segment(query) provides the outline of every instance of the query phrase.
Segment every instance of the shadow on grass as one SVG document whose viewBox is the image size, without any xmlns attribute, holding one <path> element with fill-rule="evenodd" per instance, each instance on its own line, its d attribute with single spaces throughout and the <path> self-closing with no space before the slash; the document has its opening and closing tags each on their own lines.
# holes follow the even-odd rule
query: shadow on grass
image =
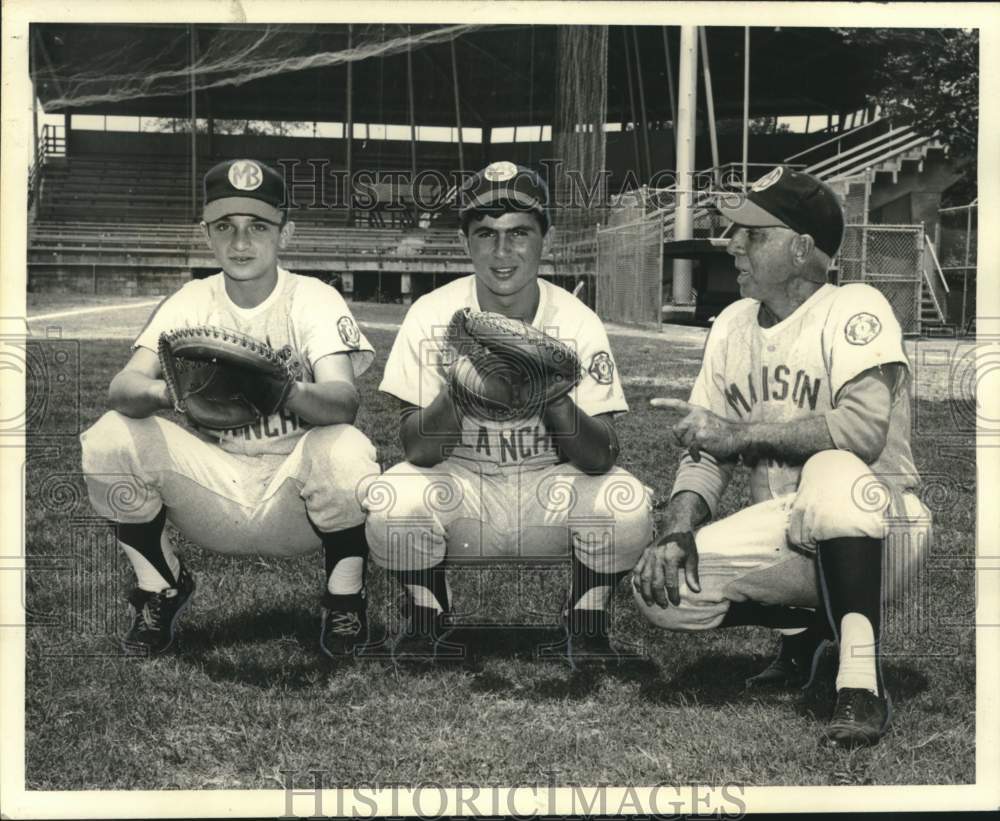
<svg viewBox="0 0 1000 821">
<path fill-rule="evenodd" d="M 833 651 L 827 651 L 818 683 L 804 693 L 796 708 L 799 715 L 824 721 L 830 720 L 836 700 L 835 680 L 836 672 L 836 661 Z M 927 690 L 931 683 L 923 672 L 907 664 L 897 663 L 883 663 L 883 676 L 895 710 L 899 707 Z"/>
<path fill-rule="evenodd" d="M 667 673 L 658 679 L 641 682 L 640 697 L 659 705 L 688 707 L 693 703 L 709 706 L 723 705 L 745 701 L 747 692 L 745 686 L 746 679 L 760 671 L 762 665 L 759 658 L 752 655 L 740 655 L 709 653 L 679 669 Z"/>
<path fill-rule="evenodd" d="M 280 608 L 231 617 L 203 625 L 184 627 L 178 638 L 178 652 L 181 660 L 196 666 L 213 681 L 237 683 L 263 688 L 282 687 L 292 689 L 316 688 L 332 673 L 337 673 L 357 663 L 349 659 L 336 662 L 321 653 L 319 642 L 320 621 L 318 613 L 301 608 Z M 372 625 L 373 636 L 378 636 L 379 625 Z"/>
</svg>

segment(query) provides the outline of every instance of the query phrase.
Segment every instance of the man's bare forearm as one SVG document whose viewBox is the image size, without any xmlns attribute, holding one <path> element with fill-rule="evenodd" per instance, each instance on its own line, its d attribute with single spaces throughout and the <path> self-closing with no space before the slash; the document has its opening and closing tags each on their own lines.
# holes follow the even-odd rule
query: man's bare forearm
<svg viewBox="0 0 1000 821">
<path fill-rule="evenodd" d="M 772 423 L 750 423 L 743 426 L 740 452 L 745 456 L 755 460 L 763 458 L 792 463 L 804 462 L 813 455 L 824 450 L 835 449 L 836 445 L 831 437 L 824 415 L 819 415 L 788 422 Z"/>
<path fill-rule="evenodd" d="M 671 498 L 661 521 L 660 536 L 675 532 L 692 531 L 708 520 L 711 515 L 709 506 L 697 492 L 684 490 L 678 492 Z"/>
<path fill-rule="evenodd" d="M 430 467 L 444 460 L 461 438 L 461 422 L 456 412 L 448 390 L 444 390 L 426 408 L 404 410 L 405 415 L 400 424 L 400 435 L 406 460 L 417 466 Z"/>
</svg>

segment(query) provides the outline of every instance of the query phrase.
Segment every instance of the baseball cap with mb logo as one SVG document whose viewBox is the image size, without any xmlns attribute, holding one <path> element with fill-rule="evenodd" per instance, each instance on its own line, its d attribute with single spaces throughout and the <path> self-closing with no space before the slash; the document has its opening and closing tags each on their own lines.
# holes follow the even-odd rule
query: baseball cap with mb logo
<svg viewBox="0 0 1000 821">
<path fill-rule="evenodd" d="M 820 180 L 806 173 L 779 166 L 769 172 L 752 185 L 746 194 L 724 194 L 718 199 L 717 208 L 724 216 L 740 226 L 755 227 L 786 227 L 800 234 L 810 234 L 818 248 L 832 258 L 838 251 L 844 231 L 844 216 L 838 197 L 832 189 Z"/>
<path fill-rule="evenodd" d="M 287 203 L 284 176 L 263 163 L 247 159 L 237 159 L 219 163 L 206 173 L 204 179 L 204 202 L 203 219 L 208 223 L 230 215 L 243 215 L 256 216 L 274 223 L 282 223 Z"/>
<path fill-rule="evenodd" d="M 459 192 L 459 212 L 464 213 L 471 210 L 486 210 L 506 203 L 521 209 L 539 212 L 548 225 L 551 221 L 548 207 L 549 201 L 547 185 L 534 170 L 506 161 L 498 161 L 489 165 L 465 181 Z"/>
</svg>

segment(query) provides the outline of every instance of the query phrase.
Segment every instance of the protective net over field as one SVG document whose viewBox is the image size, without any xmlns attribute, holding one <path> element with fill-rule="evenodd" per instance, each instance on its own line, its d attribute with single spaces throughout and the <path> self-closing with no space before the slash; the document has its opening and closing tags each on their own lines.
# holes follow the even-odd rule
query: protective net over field
<svg viewBox="0 0 1000 821">
<path fill-rule="evenodd" d="M 453 39 L 481 27 L 474 25 L 417 26 L 374 24 L 353 24 L 348 45 L 346 34 L 341 48 L 331 50 L 329 40 L 321 40 L 314 25 L 218 26 L 209 37 L 200 37 L 198 53 L 192 52 L 190 32 L 183 26 L 176 27 L 176 33 L 155 53 L 150 53 L 145 40 L 121 41 L 109 50 L 106 33 L 99 28 L 89 31 L 82 29 L 75 35 L 83 41 L 89 37 L 94 39 L 93 49 L 77 48 L 78 52 L 93 54 L 89 64 L 75 66 L 73 73 L 61 74 L 48 69 L 40 60 L 35 71 L 39 82 L 53 85 L 59 95 L 47 103 L 47 110 L 55 111 L 142 98 L 190 94 L 193 85 L 197 91 L 222 87 L 237 87 L 255 80 L 296 71 L 323 68 L 371 58 L 381 58 Z"/>
<path fill-rule="evenodd" d="M 597 231 L 597 290 L 596 311 L 603 320 L 620 323 L 660 328 L 663 299 L 663 239 L 664 227 L 662 214 L 648 215 L 638 197 L 633 196 L 630 200 L 622 202 L 608 214 L 612 224 Z"/>
<path fill-rule="evenodd" d="M 607 84 L 608 28 L 603 26 L 568 26 L 558 28 L 556 36 L 556 96 L 552 127 L 553 155 L 550 159 L 550 192 L 556 204 L 554 215 L 558 229 L 553 255 L 557 273 L 593 273 L 596 257 L 594 247 L 594 226 L 603 219 L 607 194 L 604 174 L 606 137 L 604 127 L 607 116 Z"/>
<path fill-rule="evenodd" d="M 554 156 L 553 171 L 550 187 L 559 205 L 558 221 L 564 232 L 592 226 L 601 219 L 606 198 L 603 172 L 605 167 L 605 138 L 604 125 L 607 115 L 607 75 L 608 29 L 601 26 L 570 26 L 557 29 L 556 100 L 552 127 Z"/>
</svg>

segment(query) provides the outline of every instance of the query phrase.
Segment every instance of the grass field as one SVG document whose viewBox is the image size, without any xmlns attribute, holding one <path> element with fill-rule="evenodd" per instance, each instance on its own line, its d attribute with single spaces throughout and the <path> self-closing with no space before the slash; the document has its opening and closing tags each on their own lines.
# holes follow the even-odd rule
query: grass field
<svg viewBox="0 0 1000 821">
<path fill-rule="evenodd" d="M 775 642 L 769 630 L 742 628 L 695 636 L 658 633 L 638 618 L 624 589 L 615 594 L 614 634 L 640 650 L 644 658 L 602 673 L 530 660 L 530 640 L 487 629 L 467 634 L 476 655 L 458 666 L 400 665 L 374 659 L 336 667 L 317 652 L 321 556 L 288 561 L 221 557 L 184 543 L 180 547 L 200 586 L 180 633 L 180 653 L 152 661 L 122 658 L 116 640 L 124 628 L 131 570 L 114 547 L 109 529 L 93 519 L 79 473 L 78 432 L 104 411 L 106 385 L 129 351 L 127 338 L 100 339 L 101 319 L 91 315 L 86 334 L 67 320 L 62 341 L 33 345 L 36 380 L 29 385 L 29 407 L 35 408 L 28 443 L 26 537 L 29 550 L 26 768 L 28 789 L 282 788 L 288 772 L 322 771 L 337 782 L 546 782 L 633 785 L 700 782 L 772 785 L 972 783 L 975 775 L 974 510 L 974 434 L 957 430 L 955 407 L 946 402 L 916 401 L 914 450 L 919 468 L 934 486 L 935 538 L 930 574 L 936 605 L 891 620 L 884 665 L 895 704 L 895 726 L 876 748 L 845 753 L 818 742 L 831 706 L 834 655 L 825 656 L 823 684 L 810 694 L 749 695 L 742 680 L 765 665 Z M 652 395 L 686 396 L 699 362 L 698 334 L 612 337 L 632 412 L 619 420 L 624 466 L 654 488 L 661 503 L 671 484 L 678 453 L 664 438 L 664 417 L 647 409 Z M 456 574 L 457 605 L 481 621 L 501 621 L 527 606 L 553 623 L 569 572 L 532 570 L 520 585 L 514 568 Z M 360 383 L 364 403 L 358 426 L 377 444 L 384 466 L 400 460 L 395 412 L 375 390 L 395 332 L 371 326 L 366 330 L 380 355 Z M 370 579 L 375 634 L 391 621 L 396 589 L 377 569 Z M 398 317 L 401 306 L 356 306 L 359 318 L 385 324 Z M 741 476 L 726 493 L 725 512 L 745 504 L 747 486 Z M 61 306 L 51 300 L 35 310 L 56 311 Z"/>
</svg>

